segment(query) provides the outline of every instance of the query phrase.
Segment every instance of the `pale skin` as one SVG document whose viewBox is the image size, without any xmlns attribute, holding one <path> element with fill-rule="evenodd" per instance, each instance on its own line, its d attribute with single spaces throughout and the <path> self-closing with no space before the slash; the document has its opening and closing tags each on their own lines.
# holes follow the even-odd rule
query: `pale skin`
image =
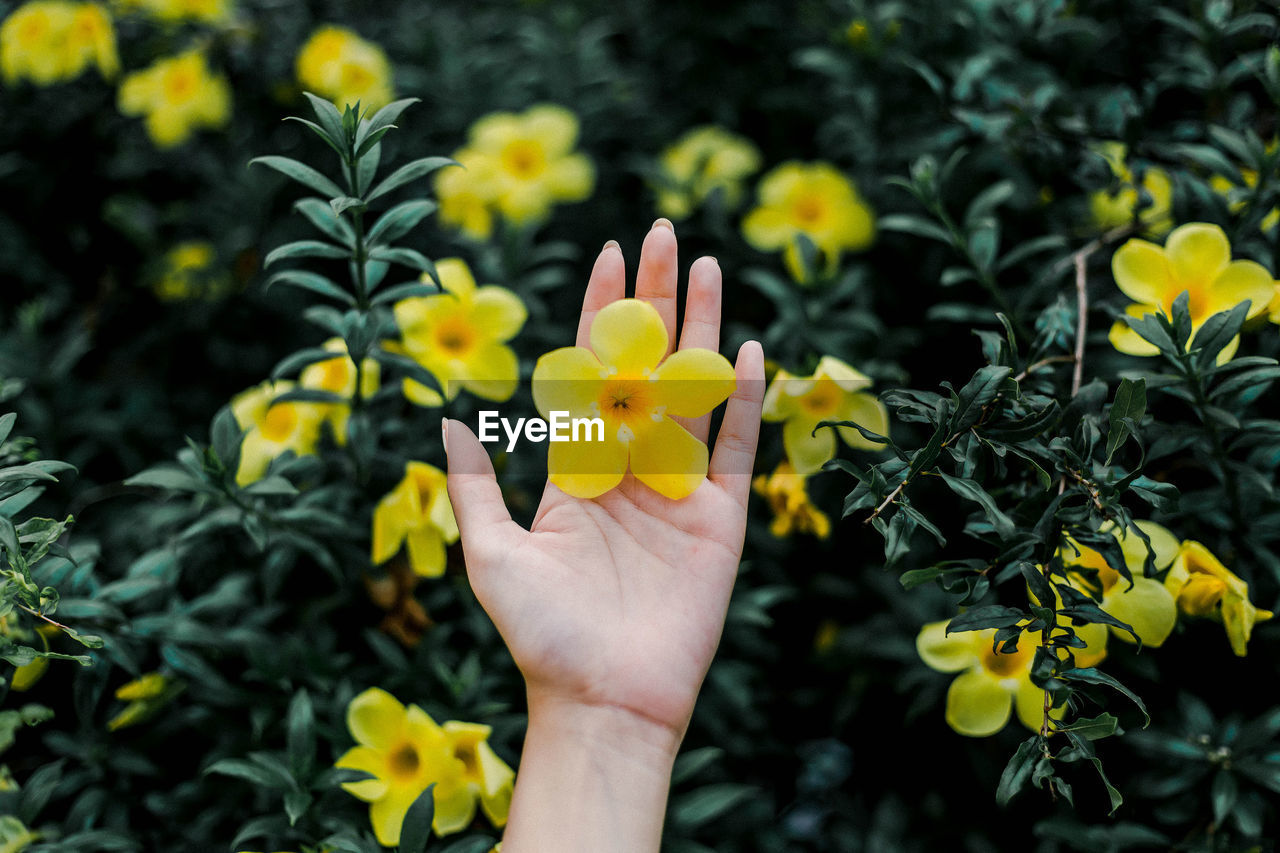
<svg viewBox="0 0 1280 853">
<path fill-rule="evenodd" d="M 448 482 L 473 591 L 500 631 L 526 681 L 529 723 L 503 844 L 504 853 L 658 851 L 672 766 L 721 635 L 743 545 L 750 482 L 760 421 L 764 373 L 762 349 L 754 340 L 741 346 L 735 366 L 737 390 L 728 402 L 704 483 L 681 502 L 666 499 L 627 474 L 619 487 L 593 500 L 573 498 L 548 483 L 530 531 L 509 516 L 485 449 L 465 423 L 446 421 Z M 651 303 L 665 320 L 672 348 L 719 348 L 722 276 L 715 258 L 699 258 L 690 268 L 684 321 L 677 337 L 677 242 L 671 224 L 659 219 L 644 240 L 634 295 Z M 586 290 L 576 345 L 587 346 L 590 323 L 600 308 L 627 295 L 622 251 L 611 240 L 597 258 Z M 710 416 L 683 422 L 702 441 L 708 438 Z"/>
</svg>

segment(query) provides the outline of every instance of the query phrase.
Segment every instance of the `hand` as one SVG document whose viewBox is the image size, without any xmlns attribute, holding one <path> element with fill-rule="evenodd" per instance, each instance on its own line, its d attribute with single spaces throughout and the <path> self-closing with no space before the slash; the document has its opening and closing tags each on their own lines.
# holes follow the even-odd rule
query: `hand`
<svg viewBox="0 0 1280 853">
<path fill-rule="evenodd" d="M 503 850 L 557 850 L 656 849 L 671 764 L 720 637 L 741 554 L 763 391 L 763 355 L 757 342 L 747 342 L 739 352 L 736 367 L 737 390 L 730 399 L 710 463 L 708 479 L 689 497 L 675 502 L 649 489 L 628 473 L 619 487 L 593 500 L 573 498 L 548 483 L 530 532 L 511 521 L 486 453 L 470 429 L 455 420 L 446 425 L 449 487 L 473 589 L 505 640 L 527 682 L 531 723 Z M 590 743 L 585 770 L 628 786 L 600 808 L 621 808 L 605 822 L 613 824 L 608 835 L 547 835 L 533 831 L 543 816 L 565 826 L 568 791 L 536 790 L 532 775 L 544 776 L 536 787 L 555 785 Z M 671 225 L 659 219 L 643 243 L 635 296 L 650 302 L 664 318 L 673 348 L 676 342 L 677 244 Z M 701 258 L 691 266 L 680 348 L 719 348 L 721 274 L 714 258 Z M 577 335 L 577 345 L 587 347 L 590 324 L 598 310 L 625 295 L 625 264 L 620 249 L 612 242 L 599 254 L 588 285 Z M 707 440 L 709 416 L 684 423 L 697 438 Z M 656 779 L 662 779 L 655 831 L 651 820 Z M 543 798 L 559 804 L 550 815 L 539 815 Z M 624 759 L 619 766 L 609 763 L 610 754 Z"/>
</svg>

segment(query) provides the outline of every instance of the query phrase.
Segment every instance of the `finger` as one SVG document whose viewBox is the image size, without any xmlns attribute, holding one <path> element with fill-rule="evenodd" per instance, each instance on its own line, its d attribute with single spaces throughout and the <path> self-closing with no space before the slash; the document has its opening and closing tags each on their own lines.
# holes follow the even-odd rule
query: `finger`
<svg viewBox="0 0 1280 853">
<path fill-rule="evenodd" d="M 472 431 L 462 421 L 442 419 L 442 426 L 447 462 L 447 481 L 449 496 L 458 525 L 469 573 L 483 569 L 493 555 L 514 548 L 524 531 L 512 519 L 505 505 L 489 456 Z"/>
<path fill-rule="evenodd" d="M 679 349 L 700 348 L 718 352 L 722 296 L 721 271 L 715 258 L 707 256 L 695 261 L 690 268 L 684 318 L 679 343 Z M 709 414 L 703 417 L 692 419 L 678 419 L 696 438 L 705 443 L 708 437 L 711 419 Z"/>
<path fill-rule="evenodd" d="M 577 346 L 589 347 L 589 334 L 591 323 L 598 311 L 615 300 L 625 298 L 625 263 L 619 244 L 611 239 L 605 245 L 595 262 L 586 290 L 576 341 Z"/>
<path fill-rule="evenodd" d="M 750 483 L 759 433 L 764 386 L 764 369 L 762 348 L 757 341 L 748 341 L 740 348 L 735 366 L 736 390 L 729 400 L 709 466 L 709 478 L 735 497 L 745 507 L 750 489 Z"/>
<path fill-rule="evenodd" d="M 655 222 L 643 243 L 637 276 L 635 296 L 650 303 L 656 309 L 663 320 L 668 336 L 667 354 L 673 351 L 676 341 L 677 295 L 677 243 L 673 226 L 668 220 L 659 218 Z"/>
</svg>

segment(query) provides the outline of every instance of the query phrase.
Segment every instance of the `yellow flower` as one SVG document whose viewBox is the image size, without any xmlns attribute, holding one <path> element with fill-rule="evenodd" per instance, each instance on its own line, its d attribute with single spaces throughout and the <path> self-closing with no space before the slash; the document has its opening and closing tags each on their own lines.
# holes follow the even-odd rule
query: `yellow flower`
<svg viewBox="0 0 1280 853">
<path fill-rule="evenodd" d="M 1176 622 L 1177 612 L 1173 596 L 1161 582 L 1144 575 L 1144 565 L 1148 552 L 1146 544 L 1135 531 L 1119 535 L 1113 524 L 1108 531 L 1117 538 L 1133 580 L 1131 587 L 1115 569 L 1108 565 L 1101 552 L 1070 540 L 1059 552 L 1073 586 L 1101 597 L 1099 607 L 1105 612 L 1131 626 L 1145 646 L 1160 647 L 1171 633 Z M 1134 524 L 1149 537 L 1156 571 L 1162 571 L 1172 564 L 1178 552 L 1178 541 L 1165 527 L 1142 519 Z M 1132 635 L 1111 625 L 1110 632 L 1125 642 L 1134 643 Z M 1097 570 L 1096 579 L 1069 570 L 1075 567 Z"/>
<path fill-rule="evenodd" d="M 725 207 L 730 209 L 736 207 L 742 195 L 742 181 L 761 167 L 760 152 L 751 142 L 718 126 L 703 126 L 690 131 L 663 153 L 661 160 L 662 170 L 658 187 L 657 206 L 661 215 L 674 219 L 685 219 L 717 189 L 722 193 Z"/>
<path fill-rule="evenodd" d="M 842 251 L 859 251 L 871 245 L 875 235 L 875 224 L 872 211 L 858 193 L 854 184 L 830 164 L 822 162 L 808 164 L 792 161 L 781 164 L 763 177 L 758 187 L 759 206 L 749 213 L 742 224 L 744 238 L 752 247 L 762 251 L 783 250 L 785 266 L 796 281 L 808 284 L 811 271 L 806 270 L 797 237 L 804 235 L 813 243 L 826 261 L 826 275 L 836 272 Z"/>
<path fill-rule="evenodd" d="M 126 76 L 121 85 L 118 100 L 119 109 L 125 115 L 144 116 L 147 130 L 155 144 L 163 149 L 184 143 L 197 128 L 216 128 L 224 126 L 230 118 L 231 100 L 230 89 L 225 77 L 211 74 L 202 53 L 197 50 L 158 60 L 146 69 Z"/>
<path fill-rule="evenodd" d="M 0 26 L 0 69 L 6 82 L 12 84 L 25 77 L 40 86 L 76 78 L 91 65 L 95 65 L 104 78 L 112 78 L 120 68 L 112 20 L 106 9 L 98 3 L 79 3 L 62 0 L 34 0 L 17 8 Z"/>
<path fill-rule="evenodd" d="M 239 394 L 231 401 L 231 409 L 238 424 L 246 433 L 242 440 L 240 461 L 235 480 L 242 487 L 261 478 L 265 473 L 272 459 L 290 450 L 299 455 L 314 453 L 318 440 L 320 424 L 326 415 L 325 406 L 293 401 L 274 403 L 275 399 L 291 390 L 294 384 L 287 381 L 267 382 Z"/>
<path fill-rule="evenodd" d="M 495 113 L 482 117 L 470 127 L 468 145 L 452 155 L 466 170 L 443 170 L 437 179 L 436 188 L 441 205 L 441 222 L 461 228 L 474 236 L 487 235 L 493 225 L 476 208 L 483 207 L 517 225 L 534 224 L 546 219 L 555 203 L 580 201 L 591 195 L 595 178 L 594 168 L 588 157 L 573 151 L 579 131 L 578 117 L 563 107 L 547 104 L 532 107 L 522 113 Z"/>
<path fill-rule="evenodd" d="M 708 447 L 671 417 L 696 418 L 707 414 L 732 393 L 736 384 L 733 366 L 721 355 L 706 349 L 688 348 L 666 356 L 670 337 L 656 308 L 635 298 L 612 301 L 596 315 L 590 330 L 590 348 L 564 347 L 543 355 L 535 366 L 532 382 L 534 403 L 544 419 L 552 419 L 552 412 L 566 412 L 569 419 L 601 419 L 603 431 L 587 429 L 585 440 L 551 441 L 548 458 L 548 479 L 567 494 L 581 498 L 594 498 L 618 486 L 629 468 L 638 480 L 665 497 L 678 500 L 691 494 L 705 479 L 708 466 Z"/>
<path fill-rule="evenodd" d="M 768 500 L 775 515 L 769 531 L 776 537 L 783 538 L 794 532 L 811 533 L 820 538 L 827 538 L 830 532 L 830 522 L 828 517 L 811 503 L 805 487 L 806 478 L 796 473 L 789 462 L 783 460 L 770 476 L 760 475 L 753 480 L 753 489 Z"/>
<path fill-rule="evenodd" d="M 1171 315 L 1173 302 L 1184 292 L 1189 295 L 1188 307 L 1194 334 L 1210 316 L 1230 309 L 1242 302 L 1249 302 L 1248 317 L 1258 316 L 1265 311 L 1274 294 L 1274 280 L 1267 270 L 1256 262 L 1245 260 L 1231 261 L 1231 246 L 1220 227 L 1206 223 L 1188 223 L 1169 234 L 1164 247 L 1139 239 L 1129 239 L 1112 257 L 1112 272 L 1121 291 L 1136 302 L 1125 309 L 1132 318 L 1158 312 Z M 1115 349 L 1132 355 L 1149 356 L 1158 354 L 1157 348 L 1142 338 L 1121 319 L 1112 326 L 1109 337 Z M 1239 344 L 1238 334 L 1222 350 L 1217 361 L 1222 364 L 1233 356 Z"/>
<path fill-rule="evenodd" d="M 19 853 L 42 837 L 40 833 L 29 829 L 13 815 L 0 816 L 0 853 Z M 0 790 L 6 790 L 1 785 Z"/>
<path fill-rule="evenodd" d="M 440 469 L 423 462 L 411 461 L 406 464 L 405 476 L 396 487 L 379 501 L 373 516 L 371 559 L 376 564 L 384 562 L 400 551 L 402 543 L 407 544 L 411 566 L 416 574 L 427 577 L 438 577 L 444 573 L 446 558 L 446 546 L 458 540 L 459 532 L 447 491 L 446 476 Z"/>
<path fill-rule="evenodd" d="M 124 709 L 107 722 L 107 730 L 114 731 L 143 722 L 151 717 L 164 706 L 182 690 L 181 683 L 175 683 L 159 672 L 151 672 L 125 684 L 116 690 L 115 697 L 128 703 Z"/>
<path fill-rule="evenodd" d="M 377 840 L 385 846 L 397 846 L 406 812 L 419 795 L 433 783 L 434 810 L 433 827 L 438 836 L 463 830 L 474 818 L 477 796 L 490 819 L 498 815 L 504 823 L 513 777 L 510 768 L 487 746 L 488 727 L 448 721 L 443 728 L 415 704 L 407 707 L 380 688 L 369 688 L 352 700 L 347 713 L 347 725 L 358 744 L 336 761 L 336 766 L 369 772 L 373 778 L 342 784 L 349 793 L 371 804 L 370 818 Z"/>
<path fill-rule="evenodd" d="M 327 25 L 316 29 L 302 48 L 296 60 L 296 75 L 303 89 L 332 100 L 341 109 L 359 102 L 362 111 L 375 110 L 389 103 L 394 97 L 391 65 L 384 51 L 377 44 L 363 39 L 350 29 Z"/>
<path fill-rule="evenodd" d="M 1184 613 L 1194 616 L 1208 616 L 1222 621 L 1234 654 L 1244 657 L 1255 624 L 1272 618 L 1272 612 L 1258 608 L 1248 599 L 1248 584 L 1229 570 L 1201 543 L 1189 540 L 1183 542 L 1166 581 L 1169 590 L 1176 596 L 1179 607 Z"/>
<path fill-rule="evenodd" d="M 1090 196 L 1091 213 L 1096 226 L 1104 230 L 1125 225 L 1133 221 L 1135 208 L 1140 204 L 1139 188 L 1135 185 L 1133 173 L 1126 164 L 1127 149 L 1121 142 L 1103 142 L 1095 149 L 1106 161 L 1120 185 L 1116 191 L 1098 190 Z M 1173 183 L 1168 174 L 1159 168 L 1149 167 L 1144 170 L 1141 188 L 1149 197 L 1150 204 L 1143 209 L 1139 217 L 1146 235 L 1156 237 L 1166 234 L 1173 226 L 1171 212 Z"/>
<path fill-rule="evenodd" d="M 15 668 L 8 687 L 15 692 L 24 692 L 31 689 L 44 675 L 49 665 L 49 658 L 39 657 L 29 663 Z M 0 619 L 0 635 L 29 644 L 33 634 L 47 653 L 49 649 L 49 637 L 56 635 L 60 629 L 52 625 L 43 624 L 36 627 L 33 633 L 19 628 L 9 628 L 3 619 Z"/>
<path fill-rule="evenodd" d="M 1044 691 L 1031 681 L 1030 672 L 1040 638 L 1036 633 L 1025 633 L 1019 638 L 1017 651 L 1005 654 L 992 647 L 996 629 L 945 633 L 949 619 L 925 624 L 916 638 L 917 652 L 926 665 L 939 672 L 959 673 L 948 689 L 945 714 L 947 723 L 959 734 L 974 737 L 991 736 L 1005 727 L 1015 706 L 1020 722 L 1034 731 L 1039 731 L 1043 719 Z"/>
<path fill-rule="evenodd" d="M 1245 199 L 1237 197 L 1237 184 L 1228 177 L 1221 175 L 1213 175 L 1210 179 L 1210 187 L 1217 193 L 1227 199 L 1230 212 L 1234 214 L 1242 211 L 1246 204 Z M 1260 221 L 1259 228 L 1265 234 L 1271 232 L 1280 221 L 1280 207 L 1275 207 Z M 1241 168 L 1240 173 L 1243 188 L 1251 190 L 1257 186 L 1259 176 L 1257 170 Z M 1274 138 L 1266 147 L 1267 153 L 1272 153 L 1280 142 Z"/>
<path fill-rule="evenodd" d="M 380 383 L 380 364 L 367 356 L 362 362 L 358 381 L 356 366 L 348 353 L 345 341 L 341 338 L 336 337 L 327 340 L 322 347 L 339 355 L 335 358 L 310 364 L 300 372 L 299 384 L 304 388 L 327 391 L 351 400 L 355 398 L 357 381 L 361 384 L 359 391 L 361 399 L 368 399 L 378 390 Z M 351 411 L 347 404 L 330 404 L 321 404 L 325 418 L 330 425 L 337 445 L 345 445 L 347 438 L 347 426 Z"/>
<path fill-rule="evenodd" d="M 160 276 L 153 285 L 153 291 L 158 299 L 166 302 L 196 299 L 210 299 L 227 294 L 232 287 L 229 275 L 213 267 L 216 255 L 214 247 L 206 241 L 187 241 L 177 245 L 165 255 Z"/>
<path fill-rule="evenodd" d="M 527 317 L 527 311 L 519 297 L 510 290 L 494 285 L 478 287 L 466 262 L 455 257 L 437 261 L 436 268 L 445 293 L 402 300 L 394 305 L 394 314 L 401 333 L 403 351 L 438 378 L 448 399 L 453 399 L 462 388 L 486 400 L 505 401 L 513 395 L 517 387 L 519 368 L 515 352 L 505 344 L 518 334 Z M 412 403 L 425 406 L 440 406 L 445 401 L 439 393 L 412 379 L 405 379 L 403 392 Z"/>
<path fill-rule="evenodd" d="M 177 23 L 189 20 L 209 24 L 215 24 L 227 21 L 231 16 L 233 3 L 229 0 L 130 0 L 129 5 L 132 10 L 143 11 L 158 20 L 173 23 Z"/>
<path fill-rule="evenodd" d="M 779 369 L 766 392 L 763 407 L 763 420 L 773 422 L 784 421 L 783 439 L 786 455 L 797 474 L 807 476 L 818 471 L 824 463 L 835 456 L 836 444 L 833 430 L 826 428 L 813 432 L 821 421 L 852 421 L 879 435 L 888 435 L 888 412 L 876 397 L 861 390 L 871 386 L 871 380 L 847 364 L 831 356 L 823 356 L 812 376 L 802 379 Z M 850 427 L 838 427 L 839 436 L 849 447 L 875 450 L 881 447 Z"/>
</svg>

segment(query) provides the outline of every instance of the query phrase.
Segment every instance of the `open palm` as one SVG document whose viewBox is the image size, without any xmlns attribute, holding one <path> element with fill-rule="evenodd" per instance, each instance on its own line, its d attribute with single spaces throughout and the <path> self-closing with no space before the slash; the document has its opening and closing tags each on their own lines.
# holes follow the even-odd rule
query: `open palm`
<svg viewBox="0 0 1280 853">
<path fill-rule="evenodd" d="M 719 640 L 742 549 L 749 486 L 758 432 L 763 384 L 763 359 L 759 345 L 751 341 L 740 350 L 736 366 L 737 390 L 730 399 L 705 482 L 689 497 L 673 502 L 627 474 L 619 487 L 594 499 L 573 498 L 549 483 L 530 531 L 510 519 L 483 447 L 465 425 L 455 421 L 448 424 L 449 490 L 461 532 L 470 580 L 477 596 L 497 626 L 526 679 L 530 697 L 625 710 L 683 736 L 699 688 Z M 674 232 L 664 222 L 653 227 L 643 246 L 634 295 L 652 304 L 663 318 L 673 348 L 676 341 L 677 246 Z M 680 348 L 719 349 L 721 271 L 713 258 L 702 258 L 691 267 Z M 597 259 L 586 293 L 576 344 L 587 347 L 591 321 L 600 309 L 625 295 L 625 268 L 621 251 L 611 242 Z M 707 440 L 710 417 L 682 422 L 698 439 Z"/>
</svg>

